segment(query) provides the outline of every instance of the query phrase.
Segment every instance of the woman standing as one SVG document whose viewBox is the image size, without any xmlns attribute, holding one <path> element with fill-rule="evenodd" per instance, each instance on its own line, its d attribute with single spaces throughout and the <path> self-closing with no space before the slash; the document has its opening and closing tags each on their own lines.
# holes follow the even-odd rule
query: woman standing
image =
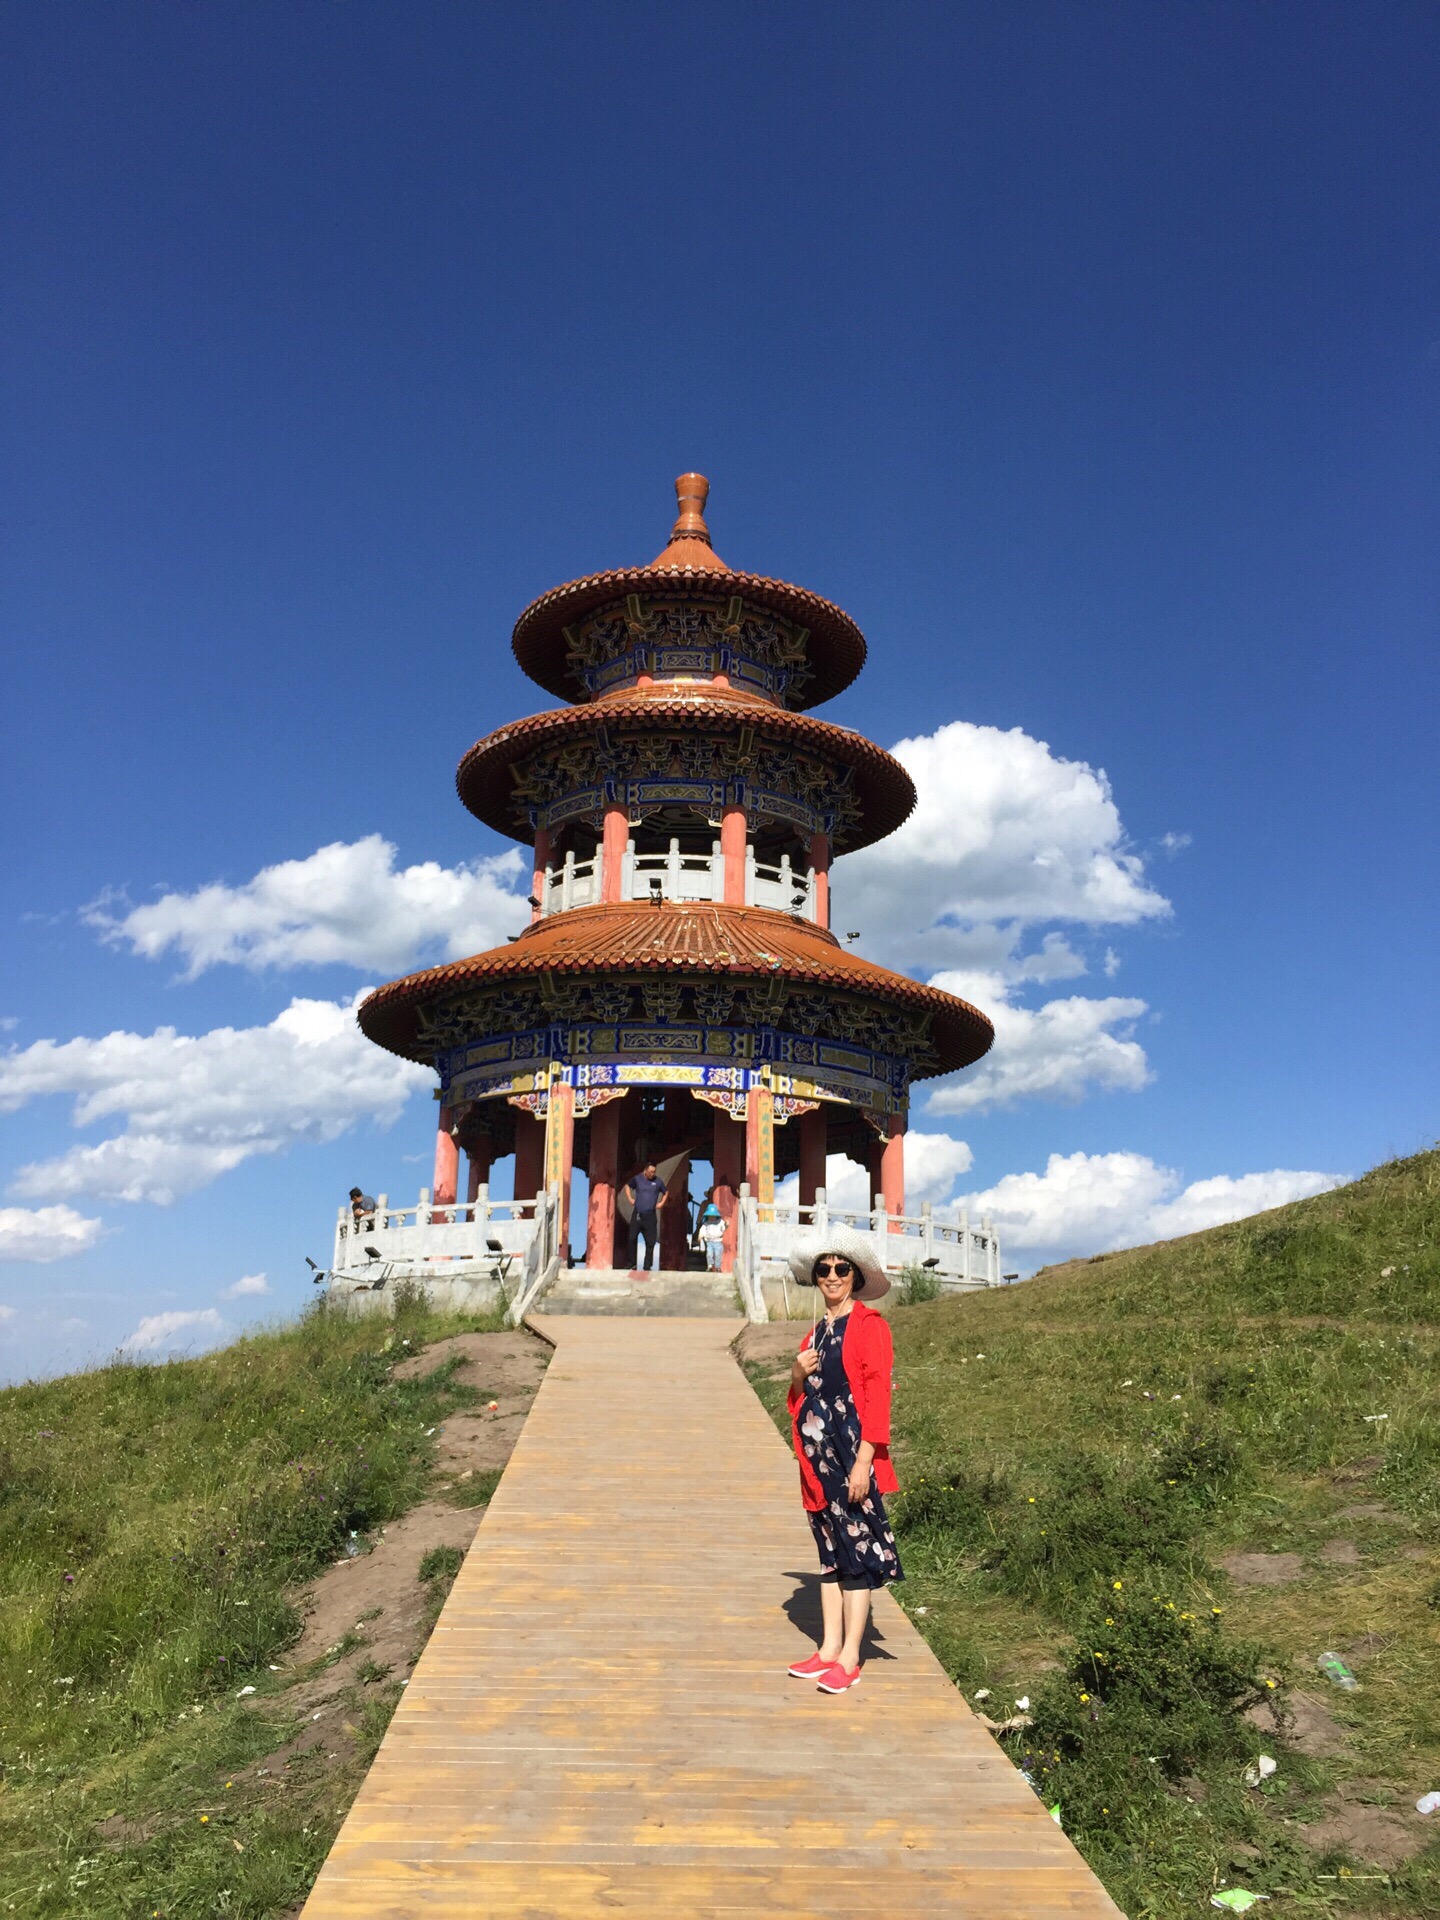
<svg viewBox="0 0 1440 1920">
<path fill-rule="evenodd" d="M 824 1311 L 799 1349 L 787 1398 L 804 1504 L 820 1556 L 823 1638 L 816 1654 L 789 1667 L 791 1676 L 815 1680 L 823 1691 L 840 1694 L 859 1683 L 861 1642 L 869 1617 L 873 1589 L 904 1577 L 881 1495 L 899 1490 L 888 1452 L 893 1345 L 887 1323 L 866 1303 L 887 1293 L 890 1284 L 867 1239 L 841 1226 L 797 1242 L 788 1260 L 797 1283 L 818 1287 Z"/>
</svg>

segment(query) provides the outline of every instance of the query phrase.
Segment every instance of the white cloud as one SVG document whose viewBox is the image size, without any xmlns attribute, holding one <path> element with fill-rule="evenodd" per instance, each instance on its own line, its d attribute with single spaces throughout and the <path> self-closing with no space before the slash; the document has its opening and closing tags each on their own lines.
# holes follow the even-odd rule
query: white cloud
<svg viewBox="0 0 1440 1920">
<path fill-rule="evenodd" d="M 397 870 L 395 845 L 375 833 L 354 843 L 333 843 L 302 859 L 278 862 L 237 887 L 217 882 L 191 893 L 171 892 L 141 907 L 107 894 L 82 910 L 82 917 L 108 941 L 151 959 L 178 952 L 188 979 L 215 965 L 234 964 L 253 970 L 343 964 L 369 972 L 403 972 L 430 958 L 462 957 L 497 944 L 521 922 L 524 895 L 513 884 L 527 875 L 519 848 L 446 869 L 434 860 Z"/>
<path fill-rule="evenodd" d="M 134 1331 L 120 1344 L 119 1353 L 131 1356 L 193 1348 L 198 1337 L 211 1336 L 204 1344 L 213 1344 L 225 1331 L 225 1323 L 214 1308 L 199 1310 L 165 1312 L 144 1317 Z"/>
<path fill-rule="evenodd" d="M 194 1037 L 163 1027 L 148 1035 L 123 1032 L 60 1043 L 48 1039 L 0 1056 L 0 1110 L 14 1110 L 44 1095 L 72 1094 L 77 1127 L 124 1116 L 125 1130 L 112 1138 L 20 1169 L 11 1186 L 17 1197 L 51 1199 L 87 1194 L 166 1205 L 254 1155 L 276 1152 L 300 1141 L 332 1141 L 361 1119 L 392 1123 L 414 1092 L 433 1083 L 430 1071 L 389 1054 L 365 1039 L 354 1022 L 354 1003 L 296 999 L 269 1025 L 244 1029 L 220 1028 Z"/>
<path fill-rule="evenodd" d="M 988 1014 L 997 1034 L 991 1052 L 961 1076 L 937 1081 L 927 1100 L 928 1112 L 946 1115 L 1009 1106 L 1026 1097 L 1073 1103 L 1090 1091 L 1139 1091 L 1151 1078 L 1144 1050 L 1132 1036 L 1132 1025 L 1148 1010 L 1145 1002 L 1136 998 L 1071 996 L 1047 1002 L 1034 1011 L 1011 1003 L 1012 984 L 999 975 L 949 971 L 934 975 L 931 984 L 969 1000 Z"/>
<path fill-rule="evenodd" d="M 929 735 L 900 741 L 892 749 L 916 781 L 917 808 L 894 836 L 836 862 L 837 904 L 844 926 L 864 933 L 867 951 L 901 965 L 975 963 L 961 938 L 966 929 L 1063 921 L 1090 927 L 1131 925 L 1170 913 L 1169 901 L 1147 884 L 1142 860 L 1130 850 L 1106 774 L 1082 762 L 1064 760 L 1018 728 L 1007 731 L 957 720 Z"/>
<path fill-rule="evenodd" d="M 1008 1174 L 989 1189 L 967 1196 L 972 1214 L 993 1217 L 1006 1259 L 1013 1251 L 1042 1252 L 1051 1259 L 1111 1250 L 1184 1235 L 1331 1189 L 1346 1177 L 1316 1172 L 1281 1170 L 1237 1176 L 1214 1176 L 1182 1188 L 1180 1175 L 1140 1153 L 1050 1155 L 1044 1173 Z"/>
<path fill-rule="evenodd" d="M 103 1230 L 100 1219 L 88 1218 L 68 1206 L 56 1205 L 31 1210 L 15 1207 L 0 1207 L 0 1260 L 48 1263 L 87 1251 L 97 1242 Z"/>
<path fill-rule="evenodd" d="M 6 1304 L 0 1304 L 0 1323 L 5 1323 L 15 1319 L 17 1315 L 17 1309 Z"/>
<path fill-rule="evenodd" d="M 925 1200 L 939 1207 L 951 1200 L 956 1179 L 973 1165 L 973 1154 L 968 1144 L 947 1134 L 909 1131 L 905 1140 L 906 1213 L 916 1213 Z M 868 1171 L 843 1154 L 831 1154 L 826 1161 L 826 1192 L 829 1203 L 840 1210 L 867 1211 L 870 1205 L 870 1177 Z M 798 1195 L 798 1176 L 793 1175 L 781 1183 L 776 1193 L 782 1204 L 794 1204 Z"/>
<path fill-rule="evenodd" d="M 243 1276 L 230 1287 L 224 1290 L 221 1297 L 229 1299 L 244 1297 L 269 1295 L 272 1290 L 264 1273 Z"/>
</svg>

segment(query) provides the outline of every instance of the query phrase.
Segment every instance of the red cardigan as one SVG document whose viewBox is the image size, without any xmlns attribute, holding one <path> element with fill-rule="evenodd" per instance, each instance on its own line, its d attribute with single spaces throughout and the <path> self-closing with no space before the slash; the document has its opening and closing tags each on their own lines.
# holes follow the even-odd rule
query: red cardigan
<svg viewBox="0 0 1440 1920">
<path fill-rule="evenodd" d="M 858 1300 L 851 1308 L 842 1354 L 845 1371 L 860 1422 L 861 1439 L 875 1446 L 874 1471 L 877 1488 L 883 1494 L 899 1491 L 889 1452 L 893 1348 L 892 1335 L 884 1317 Z M 803 1504 L 807 1511 L 822 1511 L 827 1503 L 819 1482 L 805 1456 L 799 1430 L 799 1420 L 805 1397 L 804 1390 L 791 1387 L 786 1398 L 792 1426 L 792 1440 L 800 1470 Z M 800 1346 L 801 1353 L 812 1345 L 813 1327 Z"/>
</svg>

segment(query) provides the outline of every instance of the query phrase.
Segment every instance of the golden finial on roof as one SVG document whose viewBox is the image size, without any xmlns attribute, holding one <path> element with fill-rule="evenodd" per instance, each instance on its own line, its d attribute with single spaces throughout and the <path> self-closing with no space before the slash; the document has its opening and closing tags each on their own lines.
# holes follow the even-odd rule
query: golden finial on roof
<svg viewBox="0 0 1440 1920">
<path fill-rule="evenodd" d="M 671 542 L 683 539 L 698 540 L 710 546 L 710 537 L 704 517 L 704 509 L 709 490 L 709 482 L 703 475 L 692 472 L 680 475 L 674 482 L 679 513 L 671 534 Z"/>
<path fill-rule="evenodd" d="M 705 476 L 690 471 L 677 477 L 675 487 L 679 511 L 666 548 L 651 565 L 658 568 L 683 568 L 724 571 L 723 563 L 715 556 L 703 511 L 708 497 L 709 483 Z"/>
</svg>

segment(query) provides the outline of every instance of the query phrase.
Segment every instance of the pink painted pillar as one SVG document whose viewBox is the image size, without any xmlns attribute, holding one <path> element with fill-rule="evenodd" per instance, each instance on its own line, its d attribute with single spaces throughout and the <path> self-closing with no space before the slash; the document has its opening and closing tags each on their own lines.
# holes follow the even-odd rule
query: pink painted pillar
<svg viewBox="0 0 1440 1920">
<path fill-rule="evenodd" d="M 729 905 L 745 905 L 746 814 L 743 807 L 734 804 L 723 809 L 721 823 L 721 848 L 724 865 L 724 904 Z"/>
<path fill-rule="evenodd" d="M 892 1222 L 905 1211 L 904 1153 L 905 1116 L 898 1114 L 887 1116 L 887 1137 L 879 1148 L 880 1197 L 887 1214 Z"/>
<path fill-rule="evenodd" d="M 738 1233 L 737 1211 L 738 1191 L 743 1175 L 744 1131 L 742 1124 L 727 1113 L 717 1110 L 715 1115 L 712 1160 L 714 1179 L 714 1200 L 724 1223 L 724 1236 L 722 1244 L 722 1271 L 730 1273 L 734 1271 Z"/>
<path fill-rule="evenodd" d="M 601 896 L 603 903 L 618 902 L 622 899 L 623 864 L 628 843 L 629 831 L 628 810 L 623 804 L 606 805 L 603 822 Z"/>
<path fill-rule="evenodd" d="M 820 927 L 828 929 L 830 924 L 829 876 L 830 858 L 830 838 L 823 831 L 810 835 L 809 848 L 809 864 L 814 870 L 816 878 L 815 921 Z"/>
<path fill-rule="evenodd" d="M 454 1205 L 456 1201 L 459 1158 L 459 1148 L 453 1132 L 455 1113 L 453 1107 L 441 1106 L 437 1129 L 432 1190 L 432 1204 L 437 1207 Z"/>
<path fill-rule="evenodd" d="M 609 1270 L 615 1266 L 615 1224 L 619 1163 L 620 1126 L 622 1102 L 613 1101 L 591 1111 L 589 1128 L 590 1141 L 588 1173 L 590 1190 L 587 1221 L 586 1266 L 593 1270 Z"/>
<path fill-rule="evenodd" d="M 545 870 L 551 861 L 552 842 L 549 829 L 537 827 L 534 848 L 532 897 L 538 904 L 532 907 L 531 916 L 532 923 L 542 917 L 544 902 Z"/>
<path fill-rule="evenodd" d="M 822 1105 L 818 1110 L 800 1115 L 797 1122 L 800 1136 L 799 1203 L 803 1206 L 815 1205 L 817 1191 L 826 1185 L 826 1164 L 828 1125 L 826 1110 Z"/>
</svg>

